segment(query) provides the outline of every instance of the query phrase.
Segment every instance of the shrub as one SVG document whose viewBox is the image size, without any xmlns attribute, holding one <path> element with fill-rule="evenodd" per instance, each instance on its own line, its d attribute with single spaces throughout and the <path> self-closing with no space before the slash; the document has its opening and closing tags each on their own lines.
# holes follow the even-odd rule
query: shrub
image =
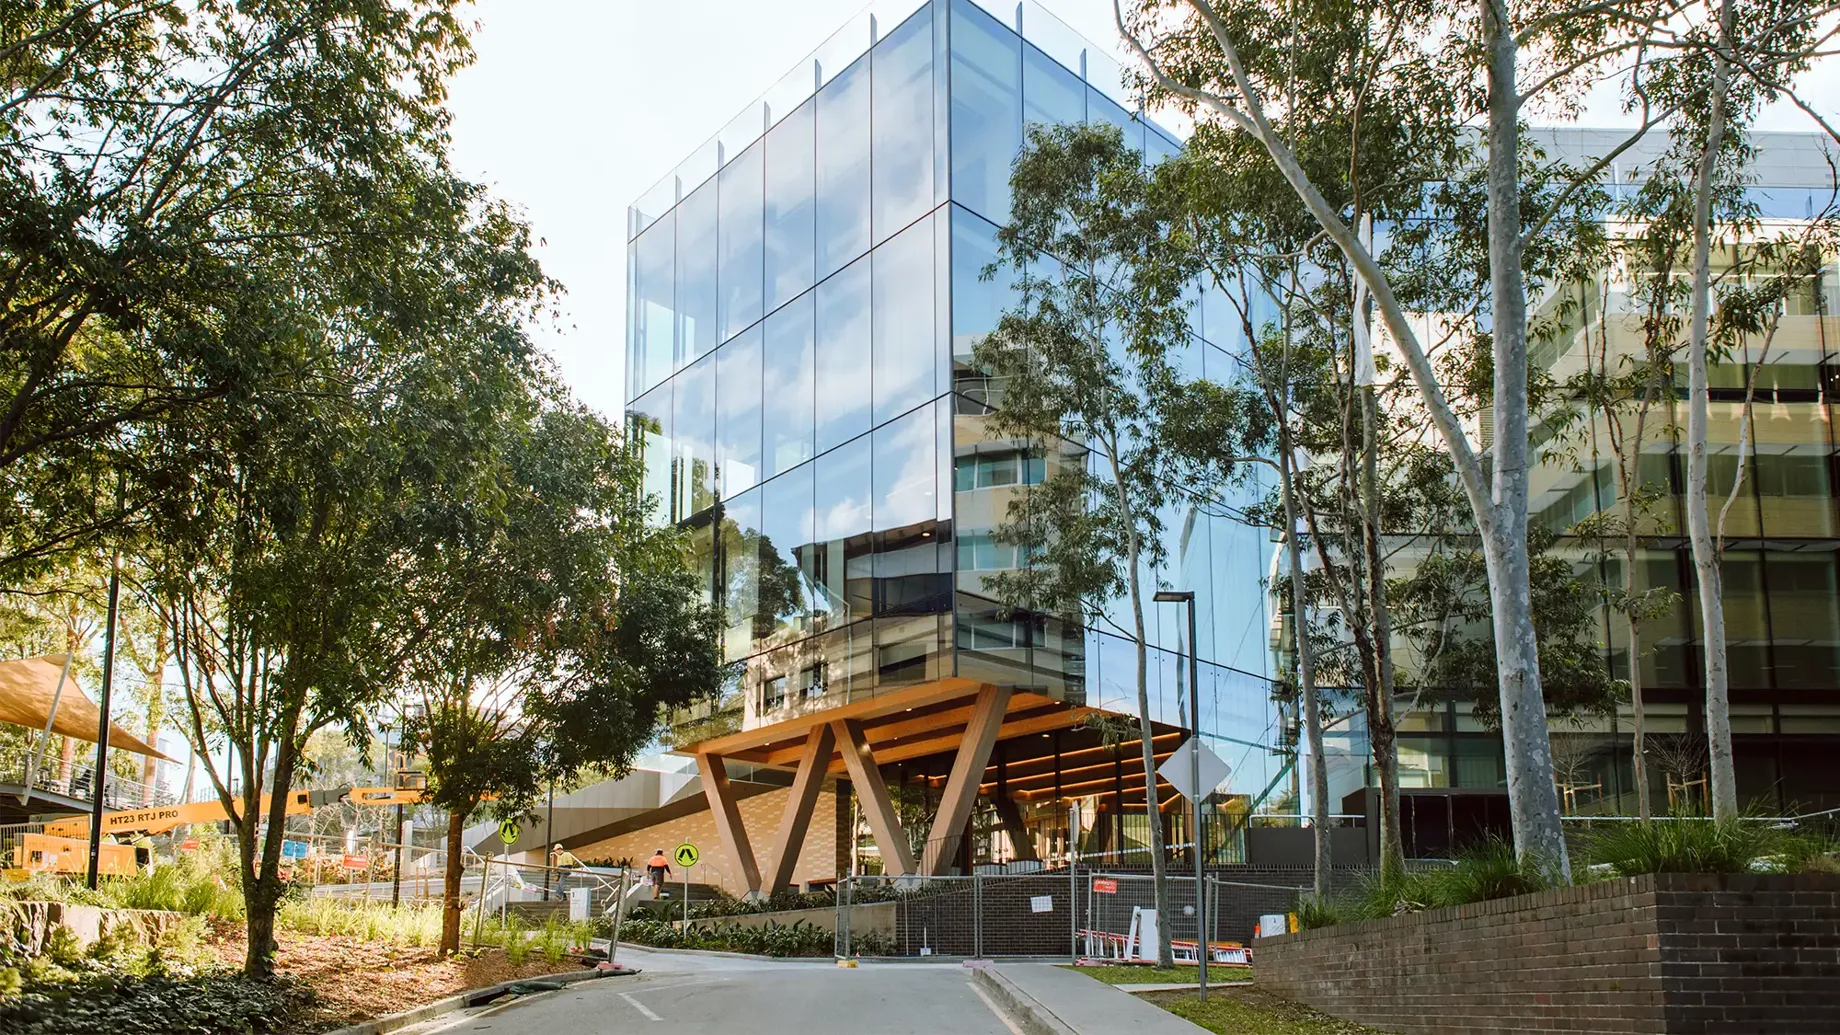
<svg viewBox="0 0 1840 1035">
<path fill-rule="evenodd" d="M 685 948 L 748 953 L 775 956 L 829 956 L 834 950 L 834 934 L 802 920 L 784 926 L 771 920 L 759 927 L 747 927 L 736 923 L 692 924 L 687 931 L 664 921 L 628 920 L 619 928 L 622 942 L 665 948 Z M 610 920 L 605 929 L 612 930 Z"/>
<path fill-rule="evenodd" d="M 96 968 L 59 979 L 31 981 L 16 995 L 0 997 L 0 1029 L 12 1035 L 115 1035 L 136 1030 L 270 1032 L 303 1029 L 312 1023 L 313 996 L 304 986 L 285 979 L 270 981 L 249 980 L 226 970 L 180 977 L 161 974 L 133 977 Z"/>
<path fill-rule="evenodd" d="M 1618 823 L 1590 836 L 1585 849 L 1589 860 L 1623 877 L 1657 873 L 1723 874 L 1751 872 L 1763 860 L 1791 842 L 1783 832 L 1762 823 L 1738 819 L 1719 821 L 1704 817 L 1676 815 L 1665 820 L 1643 823 Z"/>
<path fill-rule="evenodd" d="M 1538 862 L 1520 859 L 1511 843 L 1493 837 L 1464 851 L 1451 869 L 1425 872 L 1432 899 L 1439 905 L 1460 905 L 1528 894 L 1549 889 L 1556 883 L 1548 868 Z"/>
<path fill-rule="evenodd" d="M 1307 895 L 1299 898 L 1295 908 L 1299 929 L 1309 930 L 1347 922 L 1342 908 L 1332 901 L 1319 898 L 1314 895 Z"/>
</svg>

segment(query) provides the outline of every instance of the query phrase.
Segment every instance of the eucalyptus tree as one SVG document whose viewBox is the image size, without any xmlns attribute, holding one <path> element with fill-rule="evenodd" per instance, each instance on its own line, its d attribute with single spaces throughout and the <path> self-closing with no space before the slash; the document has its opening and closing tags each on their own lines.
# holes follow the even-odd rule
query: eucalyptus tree
<svg viewBox="0 0 1840 1035">
<path fill-rule="evenodd" d="M 407 567 L 406 582 L 427 613 L 439 616 L 409 665 L 405 738 L 427 759 L 430 801 L 448 814 L 441 953 L 459 950 L 463 832 L 467 819 L 489 798 L 501 817 L 526 813 L 549 782 L 624 774 L 638 751 L 655 738 L 663 714 L 713 696 L 729 673 L 720 656 L 720 616 L 699 594 L 683 532 L 646 521 L 654 501 L 642 497 L 643 462 L 606 421 L 552 389 L 515 384 L 476 415 L 455 412 L 442 431 L 470 439 L 475 458 L 464 477 L 447 482 L 421 516 L 429 525 Z"/>
<path fill-rule="evenodd" d="M 301 373 L 275 341 L 297 333 L 307 285 L 328 265 L 367 266 L 373 296 L 389 293 L 393 257 L 421 247 L 422 220 L 414 216 L 416 181 L 402 170 L 445 146 L 444 79 L 471 56 L 455 0 L 376 3 L 371 0 L 87 0 L 0 4 L 0 490 L 0 587 L 16 586 L 66 552 L 82 550 L 147 517 L 155 499 L 190 472 L 156 465 L 173 457 L 149 446 L 160 423 L 196 406 L 284 383 Z"/>
<path fill-rule="evenodd" d="M 1590 183 L 1647 133 L 1666 112 L 1642 104 L 1636 129 L 1599 160 L 1566 176 L 1568 183 L 1544 200 L 1525 196 L 1521 187 L 1530 156 L 1522 145 L 1523 117 L 1530 104 L 1568 104 L 1607 63 L 1641 45 L 1639 27 L 1656 19 L 1667 3 L 1591 4 L 1532 12 L 1495 0 L 1467 10 L 1413 0 L 1357 4 L 1337 17 L 1358 24 L 1379 58 L 1370 67 L 1373 96 L 1428 80 L 1449 86 L 1424 138 L 1405 142 L 1409 149 L 1437 153 L 1474 150 L 1469 172 L 1481 188 L 1488 333 L 1477 337 L 1488 355 L 1486 387 L 1491 433 L 1485 452 L 1466 432 L 1418 323 L 1410 318 L 1397 272 L 1387 269 L 1360 235 L 1358 215 L 1323 190 L 1320 175 L 1292 143 L 1291 127 L 1313 123 L 1313 109 L 1285 104 L 1288 82 L 1308 62 L 1338 59 L 1312 37 L 1291 33 L 1297 12 L 1249 2 L 1211 3 L 1207 0 L 1149 0 L 1127 12 L 1117 5 L 1117 21 L 1160 96 L 1175 100 L 1207 120 L 1255 140 L 1370 295 L 1386 333 L 1414 382 L 1426 420 L 1436 429 L 1471 509 L 1488 572 L 1508 788 L 1517 850 L 1570 873 L 1554 788 L 1529 584 L 1528 522 L 1528 251 L 1572 201 L 1573 187 Z M 1472 120 L 1484 128 L 1471 136 Z"/>
<path fill-rule="evenodd" d="M 1017 548 L 1026 563 L 989 579 L 992 592 L 1009 607 L 1111 625 L 1134 646 L 1138 725 L 1157 910 L 1171 917 L 1149 698 L 1145 576 L 1164 561 L 1162 510 L 1181 500 L 1205 502 L 1212 489 L 1206 469 L 1174 448 L 1181 426 L 1206 408 L 1192 385 L 1177 375 L 1172 356 L 1189 345 L 1185 285 L 1194 269 L 1169 241 L 1171 225 L 1139 152 L 1126 147 L 1114 126 L 1081 125 L 1049 129 L 1033 127 L 1012 171 L 1012 220 L 998 231 L 999 265 L 1010 268 L 1016 299 L 973 355 L 997 396 L 990 423 L 1000 433 L 1036 441 L 1049 457 L 1043 482 L 1018 491 L 994 537 Z M 1123 598 L 1125 626 L 1111 621 L 1109 604 Z M 1167 924 L 1157 954 L 1164 966 L 1171 961 Z"/>
</svg>

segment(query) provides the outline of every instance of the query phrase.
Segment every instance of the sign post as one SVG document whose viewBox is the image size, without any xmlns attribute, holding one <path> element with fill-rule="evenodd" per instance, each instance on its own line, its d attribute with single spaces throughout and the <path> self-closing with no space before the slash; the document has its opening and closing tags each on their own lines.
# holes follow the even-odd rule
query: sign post
<svg viewBox="0 0 1840 1035">
<path fill-rule="evenodd" d="M 689 919 L 689 899 L 690 869 L 696 865 L 700 859 L 700 852 L 694 844 L 686 841 L 678 846 L 674 851 L 674 859 L 678 864 L 683 875 L 684 893 L 683 913 L 686 932 Z"/>
</svg>

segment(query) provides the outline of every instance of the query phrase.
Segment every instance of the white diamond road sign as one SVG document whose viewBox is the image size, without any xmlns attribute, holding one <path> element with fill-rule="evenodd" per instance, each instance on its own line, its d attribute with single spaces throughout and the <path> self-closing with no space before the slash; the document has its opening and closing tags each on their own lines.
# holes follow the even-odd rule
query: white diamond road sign
<svg viewBox="0 0 1840 1035">
<path fill-rule="evenodd" d="M 1213 792 L 1231 773 L 1230 766 L 1192 736 L 1157 769 L 1158 775 L 1191 801 L 1197 797 L 1191 783 L 1191 751 L 1199 749 L 1200 754 L 1200 783 L 1203 797 Z"/>
</svg>

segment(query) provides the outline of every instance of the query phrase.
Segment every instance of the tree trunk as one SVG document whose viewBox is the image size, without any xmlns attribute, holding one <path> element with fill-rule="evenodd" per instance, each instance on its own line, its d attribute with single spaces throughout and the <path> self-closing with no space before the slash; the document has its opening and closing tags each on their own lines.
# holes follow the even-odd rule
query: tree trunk
<svg viewBox="0 0 1840 1035">
<path fill-rule="evenodd" d="M 1332 861 L 1329 795 L 1319 699 L 1315 680 L 1313 650 L 1309 637 L 1296 504 L 1294 496 L 1292 465 L 1294 454 L 1287 418 L 1280 414 L 1280 488 L 1286 515 L 1286 541 L 1302 717 L 1310 759 L 1309 782 L 1311 797 L 1311 819 L 1314 832 L 1313 871 L 1313 892 L 1320 903 L 1329 896 Z"/>
<path fill-rule="evenodd" d="M 1396 729 L 1392 713 L 1393 679 L 1390 624 L 1386 594 L 1386 570 L 1379 537 L 1378 448 L 1378 414 L 1374 385 L 1368 384 L 1356 389 L 1361 396 L 1363 433 L 1362 489 L 1363 495 L 1363 547 L 1369 583 L 1369 609 L 1373 635 L 1375 691 L 1369 700 L 1369 730 L 1372 749 L 1379 771 L 1381 828 L 1381 866 L 1383 878 L 1403 876 L 1404 858 L 1401 824 Z M 1363 321 L 1367 315 L 1357 310 L 1353 318 Z"/>
<path fill-rule="evenodd" d="M 1526 303 L 1522 258 L 1519 180 L 1519 101 L 1514 27 L 1496 19 L 1506 9 L 1494 0 L 1481 0 L 1482 20 L 1489 53 L 1488 144 L 1488 225 L 1493 313 L 1494 442 L 1489 519 L 1482 530 L 1493 611 L 1507 787 L 1517 855 L 1551 866 L 1568 883 L 1570 870 L 1552 771 L 1548 724 L 1539 671 L 1536 633 L 1532 623 L 1527 538 L 1528 455 L 1528 389 Z"/>
<path fill-rule="evenodd" d="M 1167 880 L 1162 822 L 1156 787 L 1156 765 L 1150 704 L 1147 686 L 1147 650 L 1145 644 L 1145 624 L 1138 567 L 1140 555 L 1137 535 L 1134 528 L 1128 539 L 1129 588 L 1134 624 L 1139 728 L 1145 778 L 1146 812 L 1148 820 L 1155 907 L 1157 911 L 1159 936 L 1157 949 L 1158 967 L 1173 967 L 1171 940 L 1172 914 Z"/>
<path fill-rule="evenodd" d="M 446 836 L 446 861 L 444 869 L 442 929 L 438 955 L 446 956 L 459 951 L 462 913 L 461 894 L 461 881 L 464 865 L 462 854 L 462 841 L 467 810 L 454 809 L 450 811 Z M 485 891 L 482 884 L 481 895 Z"/>
<path fill-rule="evenodd" d="M 1728 0 L 1720 2 L 1720 35 L 1713 65 L 1713 78 L 1706 135 L 1701 151 L 1694 188 L 1692 292 L 1689 352 L 1688 483 L 1687 514 L 1703 629 L 1706 690 L 1706 724 L 1713 818 L 1727 821 L 1737 814 L 1737 799 L 1732 757 L 1726 643 L 1719 553 L 1712 540 L 1707 500 L 1708 398 L 1707 352 L 1709 345 L 1710 302 L 1711 198 L 1714 174 L 1725 131 L 1727 85 L 1729 73 L 1725 49 L 1733 26 L 1734 9 Z"/>
<path fill-rule="evenodd" d="M 1641 649 L 1641 621 L 1635 606 L 1637 582 L 1636 569 L 1637 556 L 1634 505 L 1625 486 L 1625 603 L 1624 612 L 1628 650 L 1628 666 L 1631 694 L 1633 745 L 1633 767 L 1639 819 L 1645 823 L 1652 819 L 1652 810 L 1646 765 L 1645 718 L 1640 665 Z M 1640 442 L 1638 437 L 1637 447 L 1639 459 Z"/>
<path fill-rule="evenodd" d="M 245 889 L 246 926 L 247 944 L 243 972 L 246 977 L 265 979 L 273 976 L 275 956 L 279 946 L 275 936 L 277 895 L 266 886 L 268 882 L 259 878 Z"/>
</svg>

